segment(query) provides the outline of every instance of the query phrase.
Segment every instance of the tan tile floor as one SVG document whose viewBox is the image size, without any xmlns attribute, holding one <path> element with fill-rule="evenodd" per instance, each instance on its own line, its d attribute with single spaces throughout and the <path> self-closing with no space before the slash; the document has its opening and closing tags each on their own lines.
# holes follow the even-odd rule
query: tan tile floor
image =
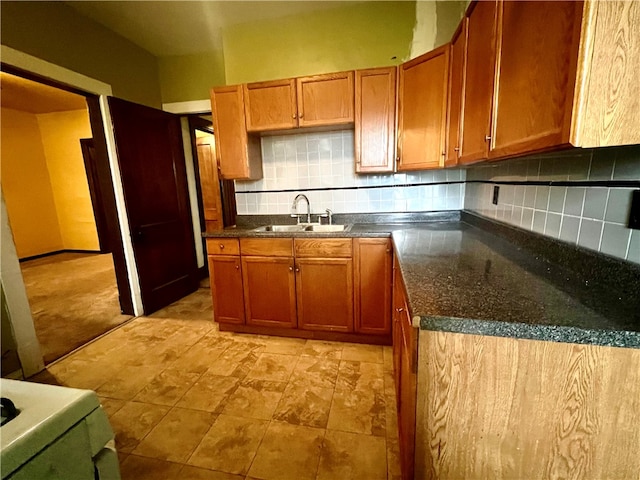
<svg viewBox="0 0 640 480">
<path fill-rule="evenodd" d="M 49 367 L 32 380 L 96 390 L 114 428 L 123 480 L 232 479 L 297 480 L 399 479 L 397 425 L 391 349 L 387 347 L 250 335 L 221 333 L 212 319 L 209 290 L 201 290 L 149 317 L 137 318 Z"/>
</svg>

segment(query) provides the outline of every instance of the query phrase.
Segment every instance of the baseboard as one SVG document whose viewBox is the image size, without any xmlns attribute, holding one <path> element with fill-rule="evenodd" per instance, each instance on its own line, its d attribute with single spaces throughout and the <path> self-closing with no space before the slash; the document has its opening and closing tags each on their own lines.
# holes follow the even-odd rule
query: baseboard
<svg viewBox="0 0 640 480">
<path fill-rule="evenodd" d="M 60 254 L 65 253 L 77 253 L 94 254 L 98 254 L 105 253 L 98 250 L 92 250 L 70 249 L 62 249 L 64 250 L 59 250 L 36 255 L 22 258 L 18 259 L 20 263 L 32 260 L 43 258 Z"/>
</svg>

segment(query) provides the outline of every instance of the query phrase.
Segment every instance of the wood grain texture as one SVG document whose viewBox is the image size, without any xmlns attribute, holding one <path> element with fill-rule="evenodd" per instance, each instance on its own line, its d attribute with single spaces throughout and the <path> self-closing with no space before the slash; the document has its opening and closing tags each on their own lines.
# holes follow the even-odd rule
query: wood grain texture
<svg viewBox="0 0 640 480">
<path fill-rule="evenodd" d="M 490 159 L 533 152 L 568 144 L 570 135 L 572 104 L 573 100 L 583 4 L 578 1 L 521 1 L 521 2 L 500 2 L 496 79 L 493 104 L 493 117 Z"/>
<path fill-rule="evenodd" d="M 214 315 L 214 320 L 221 324 L 225 323 L 234 324 L 244 324 L 245 320 L 242 276 L 240 256 L 235 256 L 209 255 L 208 260 L 210 279 L 210 286 L 212 294 Z"/>
<path fill-rule="evenodd" d="M 354 331 L 353 298 L 353 261 L 349 258 L 296 258 L 296 285 L 299 328 L 309 330 L 322 330 L 345 333 Z"/>
<path fill-rule="evenodd" d="M 448 44 L 403 64 L 399 71 L 398 116 L 398 171 L 418 170 L 444 167 L 448 75 L 450 46 Z"/>
<path fill-rule="evenodd" d="M 308 127 L 354 123 L 354 71 L 344 72 L 296 78 L 298 114 L 298 126 L 303 127 Z"/>
<path fill-rule="evenodd" d="M 640 350 L 425 331 L 421 331 L 419 345 L 418 390 L 416 447 L 416 478 L 443 479 L 464 479 L 559 478 L 567 479 L 640 478 L 640 431 L 637 427 L 640 413 Z"/>
<path fill-rule="evenodd" d="M 389 336 L 391 332 L 391 311 L 392 257 L 391 240 L 387 238 L 361 238 L 353 240 L 354 251 L 355 319 L 355 331 L 361 333 L 383 335 Z"/>
<path fill-rule="evenodd" d="M 467 51 L 465 65 L 465 85 L 462 109 L 462 130 L 463 134 L 459 162 L 464 165 L 478 162 L 488 158 L 489 143 L 486 139 L 490 134 L 491 111 L 495 70 L 495 46 L 497 15 L 497 1 L 477 1 L 470 4 L 467 16 L 468 20 Z"/>
<path fill-rule="evenodd" d="M 624 2 L 613 1 L 609 2 L 586 2 L 583 21 L 580 51 L 579 80 L 573 114 L 574 122 L 571 143 L 577 146 L 590 147 L 636 144 L 640 143 L 640 49 L 640 4 L 635 1 Z"/>
<path fill-rule="evenodd" d="M 297 113 L 296 86 L 295 79 L 284 79 L 275 81 L 246 84 L 243 86 L 244 94 L 246 121 L 247 132 L 255 132 L 294 128 L 298 126 Z"/>
<path fill-rule="evenodd" d="M 240 238 L 240 250 L 242 255 L 275 256 L 280 256 L 289 257 L 293 256 L 293 238 Z"/>
<path fill-rule="evenodd" d="M 220 175 L 223 179 L 230 180 L 236 179 L 253 180 L 262 178 L 262 165 L 259 147 L 259 139 L 247 135 L 245 120 L 244 102 L 242 85 L 219 87 L 211 89 L 211 95 L 212 111 L 217 144 L 216 152 L 220 169 Z"/>
<path fill-rule="evenodd" d="M 294 241 L 294 250 L 296 258 L 311 257 L 351 257 L 353 252 L 352 247 L 352 239 L 346 238 L 310 238 L 304 239 L 296 238 Z"/>
<path fill-rule="evenodd" d="M 213 137 L 202 137 L 197 139 L 197 157 L 204 215 L 207 226 L 223 225 L 223 217 L 218 168 L 215 152 L 215 145 L 213 141 Z"/>
<path fill-rule="evenodd" d="M 355 153 L 355 173 L 393 172 L 395 164 L 395 135 L 396 113 L 396 67 L 361 70 L 355 71 L 355 127 L 354 131 Z"/>
<path fill-rule="evenodd" d="M 236 238 L 212 238 L 206 238 L 206 243 L 207 251 L 208 255 L 239 255 L 240 251 L 239 240 Z"/>
<path fill-rule="evenodd" d="M 259 256 L 242 256 L 242 272 L 244 292 L 246 324 L 274 327 L 284 327 L 293 328 L 297 325 L 294 265 L 293 257 Z"/>
<path fill-rule="evenodd" d="M 462 102 L 465 83 L 465 66 L 468 20 L 465 16 L 462 20 L 451 41 L 451 49 L 449 75 L 447 116 L 446 139 L 446 148 L 445 167 L 452 167 L 458 165 L 458 159 L 460 155 L 462 134 L 461 129 Z"/>
</svg>

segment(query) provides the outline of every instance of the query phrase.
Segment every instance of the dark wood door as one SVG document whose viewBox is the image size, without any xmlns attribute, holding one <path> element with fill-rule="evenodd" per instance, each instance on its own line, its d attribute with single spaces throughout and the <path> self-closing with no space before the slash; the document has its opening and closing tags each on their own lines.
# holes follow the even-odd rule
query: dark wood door
<svg viewBox="0 0 640 480">
<path fill-rule="evenodd" d="M 296 258 L 296 285 L 299 328 L 307 330 L 317 330 L 348 333 L 353 331 L 353 285 L 352 258 Z"/>
<path fill-rule="evenodd" d="M 183 151 L 180 122 L 177 116 L 109 96 L 109 102 L 130 230 L 139 279 L 144 313 L 148 314 L 165 306 L 196 290 L 198 286 L 197 265 L 193 232 L 189 203 L 185 161 Z"/>
<path fill-rule="evenodd" d="M 294 261 L 291 257 L 242 256 L 242 267 L 245 301 L 246 323 L 250 325 L 277 327 L 295 328 L 297 324 L 296 315 L 296 304 L 294 266 Z"/>
<path fill-rule="evenodd" d="M 110 253 L 111 251 L 109 232 L 103 200 L 104 195 L 101 190 L 100 183 L 100 178 L 97 163 L 96 151 L 93 138 L 80 139 L 81 148 L 89 187 L 90 196 L 92 204 L 101 253 Z"/>
</svg>

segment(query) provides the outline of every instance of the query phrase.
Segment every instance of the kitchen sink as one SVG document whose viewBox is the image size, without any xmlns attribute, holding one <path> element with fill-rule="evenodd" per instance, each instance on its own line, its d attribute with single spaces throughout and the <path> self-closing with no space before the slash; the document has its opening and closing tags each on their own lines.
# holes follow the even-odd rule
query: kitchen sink
<svg viewBox="0 0 640 480">
<path fill-rule="evenodd" d="M 275 232 L 294 233 L 301 232 L 299 233 L 310 232 L 339 232 L 348 231 L 352 225 L 332 224 L 334 225 L 310 224 L 298 224 L 294 225 L 267 225 L 256 228 L 252 231 L 259 232 Z"/>
</svg>

